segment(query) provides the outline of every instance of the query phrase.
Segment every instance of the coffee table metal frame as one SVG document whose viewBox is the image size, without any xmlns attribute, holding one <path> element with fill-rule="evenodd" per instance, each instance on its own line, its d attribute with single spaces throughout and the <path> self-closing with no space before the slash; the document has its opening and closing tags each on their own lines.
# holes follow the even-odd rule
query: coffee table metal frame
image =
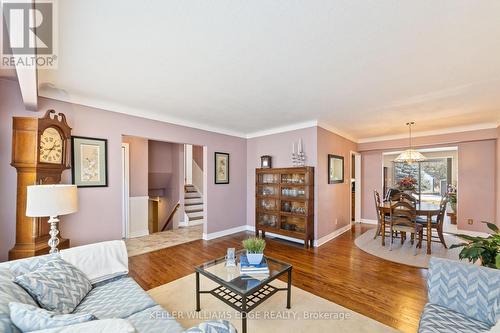
<svg viewBox="0 0 500 333">
<path fill-rule="evenodd" d="M 246 291 L 233 286 L 231 283 L 206 270 L 205 267 L 215 265 L 224 262 L 226 258 L 220 258 L 196 267 L 195 269 L 196 277 L 196 311 L 201 311 L 200 298 L 200 294 L 211 294 L 231 307 L 235 310 L 241 313 L 242 323 L 242 332 L 247 333 L 247 314 L 263 302 L 279 291 L 287 291 L 287 301 L 286 308 L 291 309 L 292 266 L 278 260 L 266 257 L 267 260 L 282 265 L 283 268 L 262 281 L 254 287 Z M 217 283 L 217 287 L 210 290 L 200 290 L 200 274 Z M 287 273 L 287 288 L 279 288 L 271 285 L 270 282 Z"/>
</svg>

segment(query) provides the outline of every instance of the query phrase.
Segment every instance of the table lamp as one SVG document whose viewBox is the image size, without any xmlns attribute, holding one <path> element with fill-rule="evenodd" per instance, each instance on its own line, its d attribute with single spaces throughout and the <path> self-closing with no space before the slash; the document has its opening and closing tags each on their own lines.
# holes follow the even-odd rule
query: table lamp
<svg viewBox="0 0 500 333">
<path fill-rule="evenodd" d="M 50 249 L 49 253 L 57 253 L 58 251 L 57 247 L 59 243 L 57 224 L 59 220 L 58 216 L 70 214 L 78 210 L 77 185 L 67 185 L 57 184 L 55 185 L 33 185 L 27 187 L 27 201 L 26 216 L 31 217 L 49 217 L 50 229 L 49 233 L 51 237 L 48 242 Z"/>
</svg>

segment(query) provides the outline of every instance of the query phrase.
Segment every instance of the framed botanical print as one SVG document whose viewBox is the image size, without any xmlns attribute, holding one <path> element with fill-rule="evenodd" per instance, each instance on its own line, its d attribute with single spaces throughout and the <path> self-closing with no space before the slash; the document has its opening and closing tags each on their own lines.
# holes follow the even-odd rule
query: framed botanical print
<svg viewBox="0 0 500 333">
<path fill-rule="evenodd" d="M 72 136 L 72 183 L 80 187 L 108 187 L 107 174 L 107 140 L 105 139 L 90 138 L 86 137 Z"/>
<path fill-rule="evenodd" d="M 343 183 L 344 181 L 344 158 L 345 157 L 336 155 L 328 154 L 328 183 L 330 184 Z"/>
<path fill-rule="evenodd" d="M 215 152 L 215 184 L 229 184 L 229 154 L 227 153 Z"/>
</svg>

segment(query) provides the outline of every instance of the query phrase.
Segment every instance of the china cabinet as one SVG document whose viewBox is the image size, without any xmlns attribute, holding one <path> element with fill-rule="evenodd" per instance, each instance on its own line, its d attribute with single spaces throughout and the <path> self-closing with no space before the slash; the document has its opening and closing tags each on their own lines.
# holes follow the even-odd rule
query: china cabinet
<svg viewBox="0 0 500 333">
<path fill-rule="evenodd" d="M 314 167 L 295 167 L 293 168 L 264 168 L 256 169 L 256 216 L 255 228 L 257 236 L 261 233 L 264 238 L 266 231 L 272 233 L 304 240 L 305 247 L 312 247 L 314 238 Z"/>
</svg>

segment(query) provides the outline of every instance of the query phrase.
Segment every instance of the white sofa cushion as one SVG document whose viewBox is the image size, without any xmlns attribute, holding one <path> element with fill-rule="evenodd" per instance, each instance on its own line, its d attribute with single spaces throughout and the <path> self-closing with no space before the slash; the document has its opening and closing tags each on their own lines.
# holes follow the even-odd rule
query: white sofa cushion
<svg viewBox="0 0 500 333">
<path fill-rule="evenodd" d="M 85 274 L 92 284 L 107 280 L 116 276 L 128 274 L 128 259 L 127 250 L 124 242 L 120 240 L 103 242 L 80 246 L 59 251 L 61 258 L 75 266 Z"/>
</svg>

